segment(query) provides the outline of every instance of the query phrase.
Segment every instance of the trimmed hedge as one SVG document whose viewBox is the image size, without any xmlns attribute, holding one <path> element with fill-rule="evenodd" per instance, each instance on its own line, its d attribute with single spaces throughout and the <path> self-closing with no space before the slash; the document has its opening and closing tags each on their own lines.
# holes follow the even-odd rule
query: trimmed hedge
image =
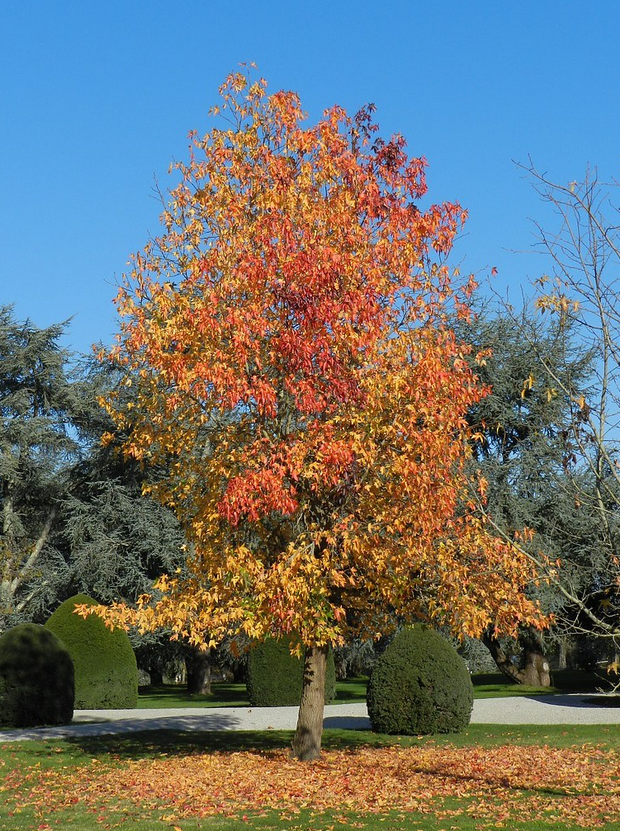
<svg viewBox="0 0 620 831">
<path fill-rule="evenodd" d="M 61 639 L 71 654 L 75 668 L 75 709 L 119 709 L 136 707 L 138 699 L 138 675 L 136 659 L 127 634 L 123 629 L 109 630 L 98 616 L 91 615 L 84 619 L 73 612 L 76 605 L 98 605 L 94 599 L 84 594 L 78 594 L 65 601 L 51 616 L 45 625 Z"/>
<path fill-rule="evenodd" d="M 248 657 L 246 686 L 251 706 L 296 706 L 300 704 L 303 679 L 303 660 L 291 654 L 287 640 L 270 638 L 256 644 L 251 648 Z M 333 653 L 330 648 L 327 659 L 325 689 L 325 702 L 329 703 L 334 700 L 336 681 Z"/>
<path fill-rule="evenodd" d="M 369 715 L 374 731 L 389 734 L 414 735 L 459 732 L 469 724 L 473 702 L 473 686 L 465 663 L 452 646 L 436 631 L 426 626 L 418 625 L 401 630 L 377 661 L 370 678 L 367 697 Z"/>
<path fill-rule="evenodd" d="M 52 632 L 39 624 L 26 623 L 11 628 L 0 637 L 0 725 L 12 727 L 28 727 L 71 723 L 74 710 L 74 669 L 70 654 L 60 639 Z"/>
</svg>

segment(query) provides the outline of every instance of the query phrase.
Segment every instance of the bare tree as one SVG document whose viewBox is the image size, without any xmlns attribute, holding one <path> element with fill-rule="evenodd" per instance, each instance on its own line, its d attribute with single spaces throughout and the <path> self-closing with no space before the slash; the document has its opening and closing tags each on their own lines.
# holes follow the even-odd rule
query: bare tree
<svg viewBox="0 0 620 831">
<path fill-rule="evenodd" d="M 617 182 L 601 183 L 595 170 L 588 170 L 582 182 L 557 183 L 531 165 L 522 167 L 557 221 L 552 229 L 536 222 L 537 245 L 551 266 L 536 282 L 536 305 L 542 313 L 555 316 L 558 325 L 566 329 L 592 357 L 592 371 L 587 385 L 573 385 L 569 377 L 558 373 L 543 353 L 538 356 L 545 371 L 548 396 L 559 395 L 570 402 L 570 417 L 564 437 L 565 449 L 561 487 L 568 492 L 575 511 L 575 525 L 578 517 L 582 518 L 581 528 L 569 528 L 559 562 L 537 553 L 535 545 L 522 544 L 563 601 L 557 616 L 559 629 L 569 633 L 588 633 L 620 643 L 620 212 L 612 201 L 620 186 Z M 524 393 L 534 380 L 532 376 L 524 382 Z"/>
</svg>

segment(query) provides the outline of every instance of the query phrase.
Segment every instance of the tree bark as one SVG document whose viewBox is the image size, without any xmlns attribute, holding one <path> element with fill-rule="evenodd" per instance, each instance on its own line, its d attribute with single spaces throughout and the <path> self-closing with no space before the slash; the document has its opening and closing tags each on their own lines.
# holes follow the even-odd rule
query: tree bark
<svg viewBox="0 0 620 831">
<path fill-rule="evenodd" d="M 24 581 L 28 576 L 29 571 L 34 567 L 47 541 L 56 515 L 57 510 L 54 506 L 50 511 L 40 534 L 30 553 L 23 563 L 19 563 L 20 558 L 18 554 L 11 550 L 10 545 L 5 555 L 5 561 L 0 563 L 2 567 L 2 575 L 0 579 L 0 615 L 13 604 L 16 596 Z M 6 503 L 4 507 L 5 514 L 3 528 L 7 528 L 7 508 Z M 10 533 L 4 538 L 10 540 L 12 535 Z M 32 593 L 28 599 L 32 599 Z"/>
<path fill-rule="evenodd" d="M 202 694 L 207 695 L 211 693 L 211 668 L 210 663 L 211 653 L 211 649 L 202 650 L 198 647 L 193 647 L 187 663 L 187 691 L 191 694 Z"/>
<path fill-rule="evenodd" d="M 534 633 L 529 633 L 521 642 L 524 653 L 521 667 L 516 666 L 502 648 L 498 639 L 487 630 L 482 636 L 482 641 L 488 648 L 499 670 L 509 678 L 517 683 L 532 686 L 549 687 L 551 683 L 549 664 L 539 639 Z"/>
<path fill-rule="evenodd" d="M 558 669 L 563 670 L 567 668 L 567 657 L 566 642 L 562 639 L 560 639 L 558 647 Z"/>
<path fill-rule="evenodd" d="M 292 744 L 292 756 L 302 761 L 310 761 L 320 756 L 323 724 L 325 697 L 325 679 L 328 650 L 327 646 L 307 647 L 305 654 L 302 693 L 296 730 Z"/>
<path fill-rule="evenodd" d="M 524 648 L 522 675 L 523 679 L 522 683 L 532 686 L 547 687 L 551 685 L 550 669 L 548 660 L 544 652 L 542 644 L 540 640 L 534 632 L 523 639 L 523 650 Z"/>
</svg>

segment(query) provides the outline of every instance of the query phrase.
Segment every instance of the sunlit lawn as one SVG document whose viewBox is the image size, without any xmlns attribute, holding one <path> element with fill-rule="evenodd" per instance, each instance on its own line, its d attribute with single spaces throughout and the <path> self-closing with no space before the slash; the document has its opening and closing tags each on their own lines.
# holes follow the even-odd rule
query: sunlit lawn
<svg viewBox="0 0 620 831">
<path fill-rule="evenodd" d="M 620 812 L 620 733 L 616 726 L 534 726 L 514 727 L 472 725 L 462 734 L 443 737 L 397 739 L 359 731 L 325 730 L 323 761 L 309 765 L 289 761 L 286 750 L 292 735 L 284 731 L 197 733 L 154 731 L 134 735 L 0 744 L 0 828 L 4 831 L 59 828 L 88 831 L 120 827 L 126 829 L 264 829 L 321 831 L 352 828 L 400 831 L 464 831 L 493 828 L 539 831 L 598 827 L 617 831 Z M 598 825 L 600 812 L 608 818 Z"/>
</svg>

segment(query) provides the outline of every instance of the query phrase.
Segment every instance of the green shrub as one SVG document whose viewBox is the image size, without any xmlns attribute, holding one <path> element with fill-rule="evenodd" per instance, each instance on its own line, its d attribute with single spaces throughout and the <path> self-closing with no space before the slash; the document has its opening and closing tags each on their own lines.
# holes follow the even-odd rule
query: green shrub
<svg viewBox="0 0 620 831">
<path fill-rule="evenodd" d="M 439 633 L 425 626 L 418 625 L 401 630 L 378 659 L 371 675 L 368 688 L 368 712 L 374 731 L 390 734 L 413 735 L 459 732 L 469 724 L 473 701 L 473 687 L 467 667 L 456 651 Z"/>
<path fill-rule="evenodd" d="M 60 639 L 52 632 L 39 625 L 28 623 L 12 627 L 0 637 L 0 726 L 25 727 L 65 724 L 72 721 L 74 708 L 74 669 L 70 654 Z"/>
<path fill-rule="evenodd" d="M 138 698 L 138 675 L 135 655 L 126 632 L 121 629 L 109 630 L 98 616 L 91 615 L 84 619 L 74 613 L 75 605 L 98 605 L 94 599 L 84 594 L 79 594 L 67 600 L 54 612 L 45 625 L 61 639 L 71 654 L 75 668 L 75 709 L 99 709 L 132 708 L 136 706 Z"/>
<path fill-rule="evenodd" d="M 303 679 L 303 660 L 291 654 L 287 640 L 270 638 L 256 644 L 251 648 L 248 657 L 246 685 L 251 706 L 296 706 L 300 704 Z M 335 670 L 333 653 L 330 648 L 327 659 L 325 689 L 325 701 L 329 704 L 335 697 Z"/>
</svg>

